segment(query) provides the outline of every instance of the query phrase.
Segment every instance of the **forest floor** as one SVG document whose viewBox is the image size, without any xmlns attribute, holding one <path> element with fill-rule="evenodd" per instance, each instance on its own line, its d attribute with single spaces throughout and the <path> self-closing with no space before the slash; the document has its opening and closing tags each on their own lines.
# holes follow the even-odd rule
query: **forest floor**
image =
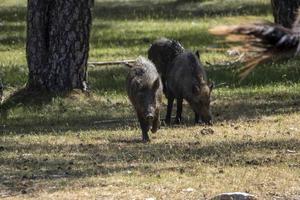
<svg viewBox="0 0 300 200">
<path fill-rule="evenodd" d="M 92 93 L 86 94 L 76 91 L 66 95 L 55 96 L 30 94 L 18 97 L 1 109 L 0 124 L 0 198 L 13 199 L 206 199 L 223 192 L 248 192 L 262 199 L 300 199 L 300 74 L 299 61 L 295 60 L 260 66 L 245 80 L 240 81 L 236 75 L 241 64 L 233 62 L 236 58 L 230 57 L 226 51 L 219 49 L 227 48 L 222 39 L 209 35 L 208 29 L 217 25 L 245 23 L 261 19 L 273 20 L 268 0 L 202 0 L 194 1 L 168 0 L 130 1 L 96 0 L 91 40 L 90 61 L 103 61 L 133 59 L 140 55 L 145 56 L 152 41 L 162 36 L 178 40 L 188 49 L 201 51 L 201 58 L 207 70 L 209 78 L 225 85 L 214 90 L 212 108 L 215 123 L 212 127 L 194 126 L 192 113 L 188 105 L 184 105 L 184 121 L 182 125 L 163 126 L 156 134 L 151 134 L 151 142 L 147 144 L 141 143 L 141 133 L 132 107 L 126 95 L 124 84 L 127 70 L 124 66 L 89 67 L 89 83 Z M 5 86 L 5 99 L 24 86 L 27 79 L 27 67 L 25 53 L 26 23 L 26 1 L 0 0 L 0 75 Z M 167 100 L 164 100 L 162 119 L 165 114 Z"/>
</svg>

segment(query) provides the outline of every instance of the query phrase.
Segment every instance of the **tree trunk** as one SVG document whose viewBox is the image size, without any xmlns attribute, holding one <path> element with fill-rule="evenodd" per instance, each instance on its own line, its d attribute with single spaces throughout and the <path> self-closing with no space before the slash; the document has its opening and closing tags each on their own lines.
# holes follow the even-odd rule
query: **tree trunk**
<svg viewBox="0 0 300 200">
<path fill-rule="evenodd" d="M 27 29 L 27 46 L 26 50 L 29 73 L 28 87 L 32 89 L 48 90 L 54 92 L 59 92 L 71 90 L 77 88 L 82 89 L 86 89 L 86 78 L 87 64 L 89 49 L 89 40 L 91 21 L 91 7 L 93 2 L 90 0 L 28 0 Z"/>
<path fill-rule="evenodd" d="M 300 5 L 300 0 L 271 0 L 272 7 L 273 9 L 273 13 L 275 21 L 275 23 L 281 24 L 283 26 L 289 28 L 291 28 L 293 23 L 295 20 L 298 12 L 297 12 Z"/>
</svg>

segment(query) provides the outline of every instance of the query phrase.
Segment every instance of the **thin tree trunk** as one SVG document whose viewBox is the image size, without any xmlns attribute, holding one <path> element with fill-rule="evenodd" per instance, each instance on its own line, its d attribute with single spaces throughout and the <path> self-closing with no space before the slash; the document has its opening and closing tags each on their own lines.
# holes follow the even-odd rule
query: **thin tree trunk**
<svg viewBox="0 0 300 200">
<path fill-rule="evenodd" d="M 39 89 L 53 91 L 65 91 L 77 88 L 86 89 L 86 78 L 87 64 L 89 49 L 89 40 L 91 21 L 91 12 L 92 0 L 28 0 L 27 31 L 27 59 L 29 70 L 29 74 L 28 87 L 34 89 Z"/>
<path fill-rule="evenodd" d="M 295 20 L 298 12 L 297 12 L 300 5 L 300 0 L 271 0 L 272 8 L 273 8 L 273 12 L 275 23 L 277 23 L 283 25 L 284 27 L 291 28 L 293 23 Z"/>
</svg>

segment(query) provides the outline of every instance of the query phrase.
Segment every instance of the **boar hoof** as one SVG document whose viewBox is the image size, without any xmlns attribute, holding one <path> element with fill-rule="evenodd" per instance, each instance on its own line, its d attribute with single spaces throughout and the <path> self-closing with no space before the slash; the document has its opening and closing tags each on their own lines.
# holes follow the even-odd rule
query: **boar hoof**
<svg viewBox="0 0 300 200">
<path fill-rule="evenodd" d="M 152 128 L 151 131 L 152 133 L 156 133 L 158 129 L 156 128 Z"/>
<path fill-rule="evenodd" d="M 179 125 L 180 124 L 181 124 L 182 119 L 178 118 L 175 119 L 175 124 Z"/>
<path fill-rule="evenodd" d="M 168 119 L 167 118 L 164 122 L 168 127 L 171 123 L 172 122 Z"/>
<path fill-rule="evenodd" d="M 205 122 L 205 125 L 210 126 L 214 125 L 213 124 L 213 122 L 211 121 L 207 122 Z"/>
<path fill-rule="evenodd" d="M 199 121 L 198 123 L 196 121 L 195 124 L 205 125 L 203 126 L 212 126 L 213 124 L 213 122 L 212 121 L 206 122 Z"/>
<path fill-rule="evenodd" d="M 163 120 L 163 122 L 162 120 L 159 128 L 162 126 L 167 126 L 166 122 Z"/>
<path fill-rule="evenodd" d="M 142 141 L 144 143 L 149 143 L 150 141 L 150 139 L 148 138 L 143 138 Z"/>
</svg>

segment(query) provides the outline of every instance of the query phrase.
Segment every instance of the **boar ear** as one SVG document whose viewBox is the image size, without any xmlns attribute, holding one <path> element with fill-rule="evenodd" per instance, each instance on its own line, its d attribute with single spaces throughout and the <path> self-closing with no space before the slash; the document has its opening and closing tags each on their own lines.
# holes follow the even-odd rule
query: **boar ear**
<svg viewBox="0 0 300 200">
<path fill-rule="evenodd" d="M 193 85 L 192 90 L 193 95 L 194 94 L 198 94 L 200 91 L 200 90 L 199 86 L 195 85 Z"/>
<path fill-rule="evenodd" d="M 204 79 L 203 75 L 199 75 L 198 74 L 197 79 L 200 84 L 205 84 L 206 82 Z"/>
<path fill-rule="evenodd" d="M 195 53 L 199 60 L 200 60 L 200 53 L 198 49 Z"/>
<path fill-rule="evenodd" d="M 208 86 L 210 89 L 211 92 L 215 86 L 215 83 L 214 82 L 209 80 L 208 82 Z"/>
<path fill-rule="evenodd" d="M 159 88 L 160 84 L 160 80 L 158 77 L 154 82 L 152 88 L 153 91 L 155 91 Z"/>
</svg>

